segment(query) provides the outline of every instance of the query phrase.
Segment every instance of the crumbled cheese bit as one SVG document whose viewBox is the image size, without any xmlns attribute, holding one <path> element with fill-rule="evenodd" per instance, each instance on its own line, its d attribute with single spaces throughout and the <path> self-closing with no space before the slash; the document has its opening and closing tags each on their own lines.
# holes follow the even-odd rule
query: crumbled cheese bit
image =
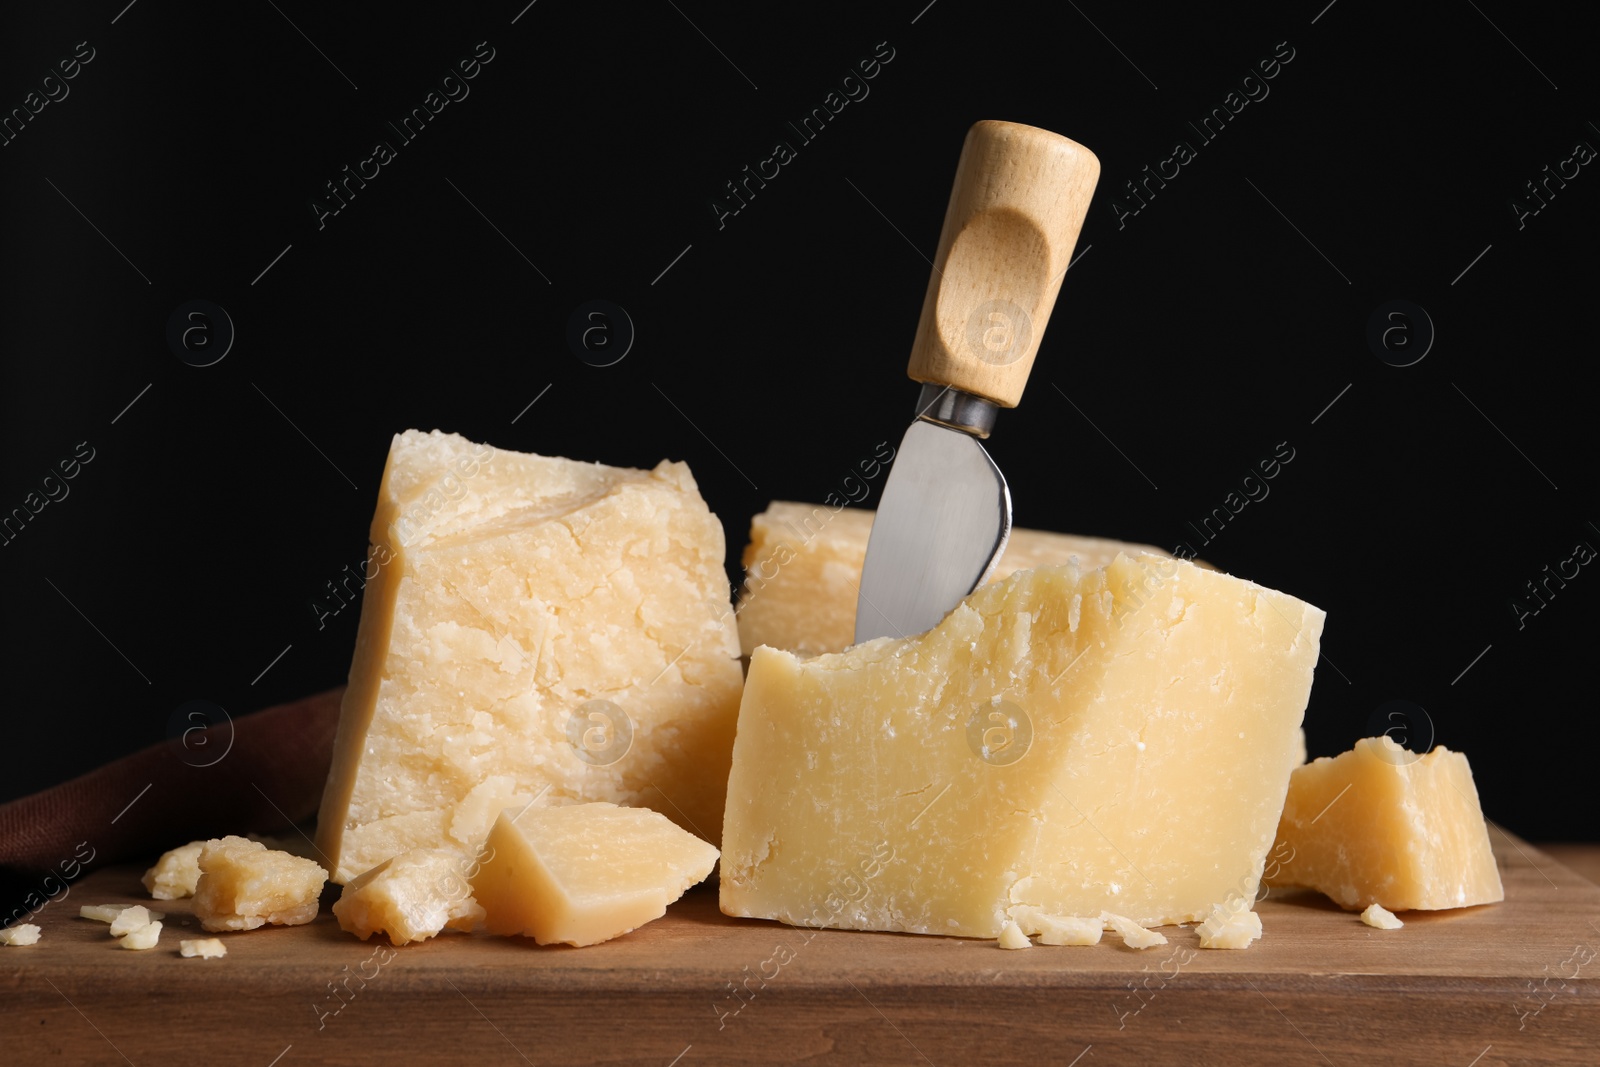
<svg viewBox="0 0 1600 1067">
<path fill-rule="evenodd" d="M 34 924 L 20 924 L 6 929 L 0 929 L 0 945 L 20 947 L 36 944 L 40 939 L 41 927 Z"/>
<path fill-rule="evenodd" d="M 1052 915 L 1036 907 L 1023 905 L 1008 909 L 1024 934 L 1037 935 L 1040 944 L 1051 945 L 1091 946 L 1099 943 L 1104 925 L 1100 919 L 1092 918 Z"/>
<path fill-rule="evenodd" d="M 157 917 L 141 904 L 122 908 L 111 922 L 109 932 L 112 937 L 121 937 L 147 924 L 157 921 Z"/>
<path fill-rule="evenodd" d="M 1379 904 L 1374 903 L 1368 906 L 1361 914 L 1360 918 L 1366 925 L 1383 930 L 1392 930 L 1402 928 L 1405 923 Z"/>
<path fill-rule="evenodd" d="M 119 944 L 123 949 L 138 950 L 147 950 L 155 947 L 158 943 L 163 924 L 159 922 L 149 922 L 135 928 L 120 938 Z"/>
<path fill-rule="evenodd" d="M 997 939 L 998 947 L 1013 950 L 1031 948 L 1032 943 L 1028 936 L 1023 933 L 1016 922 L 1008 921 L 1003 927 Z"/>
<path fill-rule="evenodd" d="M 1153 930 L 1149 930 L 1130 918 L 1108 912 L 1101 912 L 1101 921 L 1117 932 L 1121 936 L 1128 947 L 1136 949 L 1144 949 L 1168 943 L 1165 936 Z"/>
<path fill-rule="evenodd" d="M 153 866 L 142 877 L 143 884 L 153 898 L 163 900 L 185 898 L 193 895 L 200 875 L 198 857 L 206 841 L 193 841 L 164 853 Z"/>
<path fill-rule="evenodd" d="M 193 911 L 206 931 L 249 930 L 267 924 L 296 925 L 308 923 L 316 916 L 327 872 L 313 861 L 267 849 L 263 844 L 235 836 L 206 841 L 198 860 L 201 875 L 196 886 Z"/>
<path fill-rule="evenodd" d="M 101 905 L 82 905 L 79 910 L 79 917 L 107 923 L 115 922 L 119 915 L 135 906 L 119 904 L 105 904 Z M 165 913 L 150 910 L 146 909 L 147 918 L 143 921 L 153 921 L 162 920 L 166 917 Z"/>
<path fill-rule="evenodd" d="M 1252 910 L 1253 898 L 1234 897 L 1230 900 L 1215 904 L 1207 918 L 1196 927 L 1200 947 L 1204 949 L 1245 949 L 1255 940 L 1262 936 L 1262 925 L 1259 915 Z"/>
<path fill-rule="evenodd" d="M 216 938 L 206 939 L 185 939 L 180 941 L 180 953 L 183 958 L 220 958 L 226 955 L 226 948 L 220 939 Z"/>
</svg>

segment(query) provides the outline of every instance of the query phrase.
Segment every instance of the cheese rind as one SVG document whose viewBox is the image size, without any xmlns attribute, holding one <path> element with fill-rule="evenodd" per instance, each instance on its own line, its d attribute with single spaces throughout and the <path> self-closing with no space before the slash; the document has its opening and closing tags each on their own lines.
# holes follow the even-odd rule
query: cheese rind
<svg viewBox="0 0 1600 1067">
<path fill-rule="evenodd" d="M 747 657 L 761 644 L 807 655 L 841 651 L 853 644 L 856 604 L 874 510 L 776 501 L 751 519 L 750 540 L 742 556 L 746 577 L 740 597 L 738 623 L 742 652 Z M 1161 556 L 1168 554 L 1150 546 L 1015 527 L 989 580 L 998 581 L 1019 570 L 1074 561 L 1084 570 L 1106 566 L 1120 553 Z"/>
<path fill-rule="evenodd" d="M 318 848 L 334 862 L 333 881 L 342 884 L 395 855 L 417 848 L 474 849 L 502 808 L 528 803 L 548 789 L 546 802 L 601 800 L 657 808 L 687 828 L 718 835 L 741 681 L 735 624 L 727 603 L 722 526 L 706 506 L 686 465 L 664 462 L 649 472 L 492 449 L 450 434 L 407 431 L 393 441 L 371 528 L 371 548 L 357 644 L 318 824 Z"/>
<path fill-rule="evenodd" d="M 1055 915 L 1097 915 L 1109 909 L 1148 925 L 1199 920 L 1232 892 L 1253 897 L 1283 804 L 1293 747 L 1311 683 L 1323 613 L 1293 597 L 1175 559 L 1121 556 L 1105 569 L 1081 573 L 1070 564 L 1023 572 L 973 593 L 931 632 L 908 639 L 880 639 L 804 661 L 787 652 L 758 647 L 746 683 L 729 784 L 720 885 L 723 912 L 796 924 L 994 938 L 1017 904 Z"/>
<path fill-rule="evenodd" d="M 1267 880 L 1273 886 L 1301 886 L 1318 890 L 1349 911 L 1377 903 L 1390 911 L 1447 909 L 1501 901 L 1505 897 L 1467 757 L 1440 746 L 1422 757 L 1409 752 L 1387 736 L 1359 740 L 1352 750 L 1332 758 L 1322 757 L 1293 771 L 1279 826 L 1277 851 L 1288 855 Z"/>
<path fill-rule="evenodd" d="M 268 924 L 295 925 L 309 923 L 316 915 L 327 872 L 313 861 L 267 849 L 263 844 L 235 836 L 206 841 L 198 860 L 201 873 L 193 900 L 193 913 L 206 931 L 249 930 Z"/>
<path fill-rule="evenodd" d="M 332 908 L 341 928 L 364 939 L 383 931 L 396 946 L 431 938 L 447 928 L 469 932 L 484 919 L 484 909 L 472 898 L 465 855 L 448 849 L 418 849 L 397 855 L 348 882 Z"/>
<path fill-rule="evenodd" d="M 470 882 L 486 914 L 485 928 L 494 933 L 528 935 L 541 944 L 592 945 L 626 933 L 665 914 L 666 907 L 711 872 L 719 851 L 653 811 L 598 802 L 550 808 L 505 809 L 494 823 L 486 843 L 487 856 Z"/>
</svg>

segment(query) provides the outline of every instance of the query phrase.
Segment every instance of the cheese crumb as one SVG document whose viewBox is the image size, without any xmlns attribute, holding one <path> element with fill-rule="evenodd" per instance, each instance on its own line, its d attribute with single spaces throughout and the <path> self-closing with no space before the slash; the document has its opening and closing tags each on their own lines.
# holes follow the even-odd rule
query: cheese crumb
<svg viewBox="0 0 1600 1067">
<path fill-rule="evenodd" d="M 80 907 L 79 912 L 80 917 L 107 923 L 112 923 L 125 911 L 134 906 L 115 904 L 106 904 L 104 905 L 84 905 Z M 162 920 L 166 917 L 164 913 L 146 910 L 147 918 L 143 921 L 151 921 Z"/>
<path fill-rule="evenodd" d="M 121 937 L 152 922 L 158 921 L 156 916 L 152 915 L 148 909 L 141 905 L 135 905 L 120 909 L 115 918 L 111 920 L 109 932 L 112 937 Z"/>
<path fill-rule="evenodd" d="M 1128 947 L 1136 949 L 1144 949 L 1167 943 L 1165 936 L 1153 930 L 1146 929 L 1130 918 L 1108 912 L 1101 912 L 1101 921 L 1113 929 L 1121 936 Z"/>
<path fill-rule="evenodd" d="M 36 944 L 40 939 L 41 927 L 34 924 L 21 924 L 5 929 L 0 929 L 0 945 L 21 947 Z"/>
<path fill-rule="evenodd" d="M 1021 905 L 1008 910 L 1024 934 L 1037 935 L 1040 944 L 1059 946 L 1091 946 L 1099 943 L 1103 928 L 1103 922 L 1097 918 L 1062 916 L 1049 914 L 1036 907 Z"/>
<path fill-rule="evenodd" d="M 147 950 L 155 947 L 158 943 L 163 924 L 159 922 L 149 922 L 135 928 L 120 938 L 119 944 L 123 949 L 138 950 Z"/>
<path fill-rule="evenodd" d="M 201 874 L 195 889 L 193 912 L 207 931 L 254 929 L 266 924 L 296 925 L 308 923 L 316 916 L 327 872 L 313 861 L 267 849 L 263 844 L 235 836 L 206 841 L 197 861 Z"/>
<path fill-rule="evenodd" d="M 1252 910 L 1253 899 L 1235 897 L 1230 900 L 1213 905 L 1209 917 L 1197 926 L 1200 947 L 1204 949 L 1245 949 L 1255 940 L 1262 936 L 1262 925 L 1259 915 Z"/>
<path fill-rule="evenodd" d="M 1386 930 L 1392 930 L 1402 928 L 1404 923 L 1391 912 L 1375 903 L 1368 906 L 1361 914 L 1360 918 L 1367 925 L 1376 928 Z"/>
<path fill-rule="evenodd" d="M 1008 921 L 1003 927 L 997 939 L 997 943 L 1000 948 L 1012 950 L 1032 948 L 1032 943 L 1028 936 L 1023 933 L 1016 922 Z"/>
<path fill-rule="evenodd" d="M 180 941 L 180 955 L 186 958 L 220 958 L 226 955 L 226 948 L 218 937 L 206 939 L 185 939 Z"/>
<path fill-rule="evenodd" d="M 184 898 L 193 896 L 200 874 L 198 860 L 201 850 L 205 847 L 206 841 L 192 841 L 190 843 L 168 851 L 142 876 L 142 883 L 154 899 L 164 900 Z"/>
</svg>

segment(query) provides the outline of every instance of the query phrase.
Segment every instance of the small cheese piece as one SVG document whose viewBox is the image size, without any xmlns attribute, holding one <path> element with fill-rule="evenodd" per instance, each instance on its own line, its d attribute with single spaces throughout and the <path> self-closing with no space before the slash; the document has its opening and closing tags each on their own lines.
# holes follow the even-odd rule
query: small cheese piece
<svg viewBox="0 0 1600 1067">
<path fill-rule="evenodd" d="M 1201 949 L 1245 949 L 1255 940 L 1262 936 L 1262 925 L 1259 915 L 1253 910 L 1254 898 L 1234 897 L 1215 905 L 1210 915 L 1196 927 Z"/>
<path fill-rule="evenodd" d="M 142 908 L 145 918 L 141 921 L 152 921 L 165 919 L 165 913 L 152 911 L 141 905 L 134 906 L 115 904 L 108 905 L 82 905 L 79 910 L 80 917 L 107 923 L 114 923 L 120 915 L 134 907 Z"/>
<path fill-rule="evenodd" d="M 1023 905 L 1010 909 L 1010 913 L 1019 927 L 1024 933 L 1037 936 L 1040 944 L 1059 946 L 1092 946 L 1100 942 L 1104 924 L 1099 918 L 1076 917 L 1050 915 L 1040 909 Z"/>
<path fill-rule="evenodd" d="M 740 597 L 738 628 L 743 654 L 749 656 L 761 644 L 806 655 L 842 651 L 853 643 L 858 594 L 874 510 L 776 501 L 751 520 L 750 541 L 743 554 L 745 581 Z M 1085 570 L 1106 566 L 1120 553 L 1166 556 L 1160 549 L 1149 546 L 1014 527 L 990 580 L 997 581 L 1016 571 L 1075 560 Z"/>
<path fill-rule="evenodd" d="M 154 948 L 158 943 L 163 924 L 157 921 L 151 921 L 138 926 L 119 938 L 119 944 L 121 948 L 132 950 L 146 950 Z"/>
<path fill-rule="evenodd" d="M 707 877 L 716 863 L 719 851 L 651 810 L 600 803 L 504 810 L 494 824 L 486 843 L 488 855 L 470 882 L 486 914 L 485 928 L 494 933 L 529 935 L 540 944 L 594 945 L 626 933 L 665 914 L 666 907 L 690 887 Z"/>
<path fill-rule="evenodd" d="M 1033 947 L 1031 941 L 1027 935 L 1023 933 L 1016 922 L 1008 921 L 1002 928 L 997 940 L 998 946 L 1003 949 L 1017 950 Z"/>
<path fill-rule="evenodd" d="M 194 841 L 162 854 L 155 865 L 143 874 L 142 883 L 154 899 L 164 900 L 185 898 L 193 895 L 199 876 L 198 857 L 206 841 Z"/>
<path fill-rule="evenodd" d="M 1501 901 L 1505 897 L 1467 757 L 1440 746 L 1423 757 L 1409 752 L 1387 735 L 1358 741 L 1352 750 L 1332 758 L 1320 758 L 1293 771 L 1278 832 L 1279 844 L 1273 855 L 1287 855 L 1271 874 L 1269 885 L 1315 888 L 1349 911 L 1377 903 L 1392 911 L 1448 909 Z"/>
<path fill-rule="evenodd" d="M 547 791 L 545 803 L 591 800 L 652 807 L 703 836 L 718 836 L 741 683 L 735 619 L 727 601 L 723 531 L 684 464 L 663 462 L 650 472 L 499 450 L 449 434 L 408 431 L 393 439 L 374 516 L 357 643 L 319 818 L 317 845 L 341 885 L 393 856 L 418 848 L 475 849 L 502 808 L 525 804 Z"/>
<path fill-rule="evenodd" d="M 313 861 L 267 849 L 263 844 L 235 836 L 206 841 L 198 860 L 201 873 L 194 896 L 193 911 L 206 931 L 249 930 L 266 924 L 295 925 L 309 923 L 317 914 L 320 894 L 328 873 Z"/>
<path fill-rule="evenodd" d="M 1292 748 L 1309 693 L 1324 613 L 1291 597 L 1178 559 L 1121 556 L 1105 569 L 1081 572 L 1070 563 L 1023 572 L 974 592 L 931 632 L 905 639 L 883 638 L 808 660 L 765 646 L 755 651 L 744 693 L 729 784 L 720 885 L 723 912 L 805 925 L 995 938 L 1015 905 L 1030 905 L 1052 915 L 1097 915 L 1109 909 L 1148 925 L 1199 920 L 1232 891 L 1254 896 L 1287 789 Z"/>
<path fill-rule="evenodd" d="M 121 937 L 160 918 L 141 904 L 124 908 L 110 921 L 109 934 L 114 937 Z"/>
<path fill-rule="evenodd" d="M 342 929 L 365 940 L 375 933 L 384 932 L 395 946 L 432 938 L 446 928 L 469 932 L 484 919 L 484 912 L 471 895 L 465 855 L 448 849 L 417 849 L 390 858 L 347 884 L 332 909 Z"/>
<path fill-rule="evenodd" d="M 1147 929 L 1136 921 L 1125 916 L 1103 911 L 1101 918 L 1105 925 L 1115 931 L 1130 949 L 1145 949 L 1167 943 L 1167 937 L 1154 930 Z"/>
<path fill-rule="evenodd" d="M 180 956 L 187 958 L 220 958 L 226 956 L 226 948 L 219 938 L 208 938 L 206 939 L 188 939 L 180 940 Z"/>
<path fill-rule="evenodd" d="M 24 923 L 0 930 L 0 945 L 19 947 L 36 944 L 40 939 L 41 927 L 35 924 L 28 924 Z"/>
<path fill-rule="evenodd" d="M 1378 904 L 1371 904 L 1361 914 L 1360 919 L 1367 925 L 1378 929 L 1387 930 L 1401 929 L 1405 924 L 1392 913 Z"/>
</svg>

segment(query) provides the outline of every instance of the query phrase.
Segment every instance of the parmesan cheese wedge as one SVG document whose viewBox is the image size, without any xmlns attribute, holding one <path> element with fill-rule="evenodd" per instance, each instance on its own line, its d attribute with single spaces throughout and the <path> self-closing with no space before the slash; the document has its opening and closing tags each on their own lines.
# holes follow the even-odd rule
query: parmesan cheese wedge
<svg viewBox="0 0 1600 1067">
<path fill-rule="evenodd" d="M 686 832 L 654 811 L 599 803 L 547 808 L 506 809 L 496 820 L 486 842 L 486 857 L 471 881 L 477 899 L 486 913 L 485 927 L 492 933 L 528 935 L 541 944 L 591 945 L 617 937 L 664 915 L 667 906 L 709 875 L 718 858 L 718 849 Z"/>
<path fill-rule="evenodd" d="M 704 837 L 718 835 L 741 681 L 735 625 L 727 600 L 722 527 L 703 501 L 686 465 L 664 462 L 649 472 L 492 449 L 450 434 L 409 431 L 394 438 L 378 497 L 357 644 L 318 822 L 318 849 L 333 862 L 332 880 L 341 885 L 395 855 L 418 848 L 475 849 L 501 810 L 548 794 L 544 803 L 590 800 L 654 807 Z"/>
<path fill-rule="evenodd" d="M 1378 904 L 1391 911 L 1448 909 L 1501 901 L 1505 897 L 1467 757 L 1439 746 L 1425 756 L 1411 753 L 1387 736 L 1359 740 L 1352 750 L 1332 758 L 1322 757 L 1294 770 L 1282 814 L 1275 857 L 1282 852 L 1288 859 L 1276 865 L 1268 882 L 1275 886 L 1301 886 L 1319 890 L 1348 911 Z"/>
<path fill-rule="evenodd" d="M 1284 594 L 1173 558 L 1121 555 L 1103 569 L 1083 571 L 1069 564 L 1024 571 L 974 592 L 932 631 L 906 639 L 883 638 L 807 660 L 765 646 L 755 650 L 741 707 L 724 827 L 720 906 L 729 915 L 778 919 L 792 924 L 996 938 L 1018 904 L 1058 916 L 1093 916 L 1109 910 L 1145 926 L 1199 920 L 1230 894 L 1253 898 L 1277 824 L 1318 651 L 1323 612 Z"/>
</svg>

